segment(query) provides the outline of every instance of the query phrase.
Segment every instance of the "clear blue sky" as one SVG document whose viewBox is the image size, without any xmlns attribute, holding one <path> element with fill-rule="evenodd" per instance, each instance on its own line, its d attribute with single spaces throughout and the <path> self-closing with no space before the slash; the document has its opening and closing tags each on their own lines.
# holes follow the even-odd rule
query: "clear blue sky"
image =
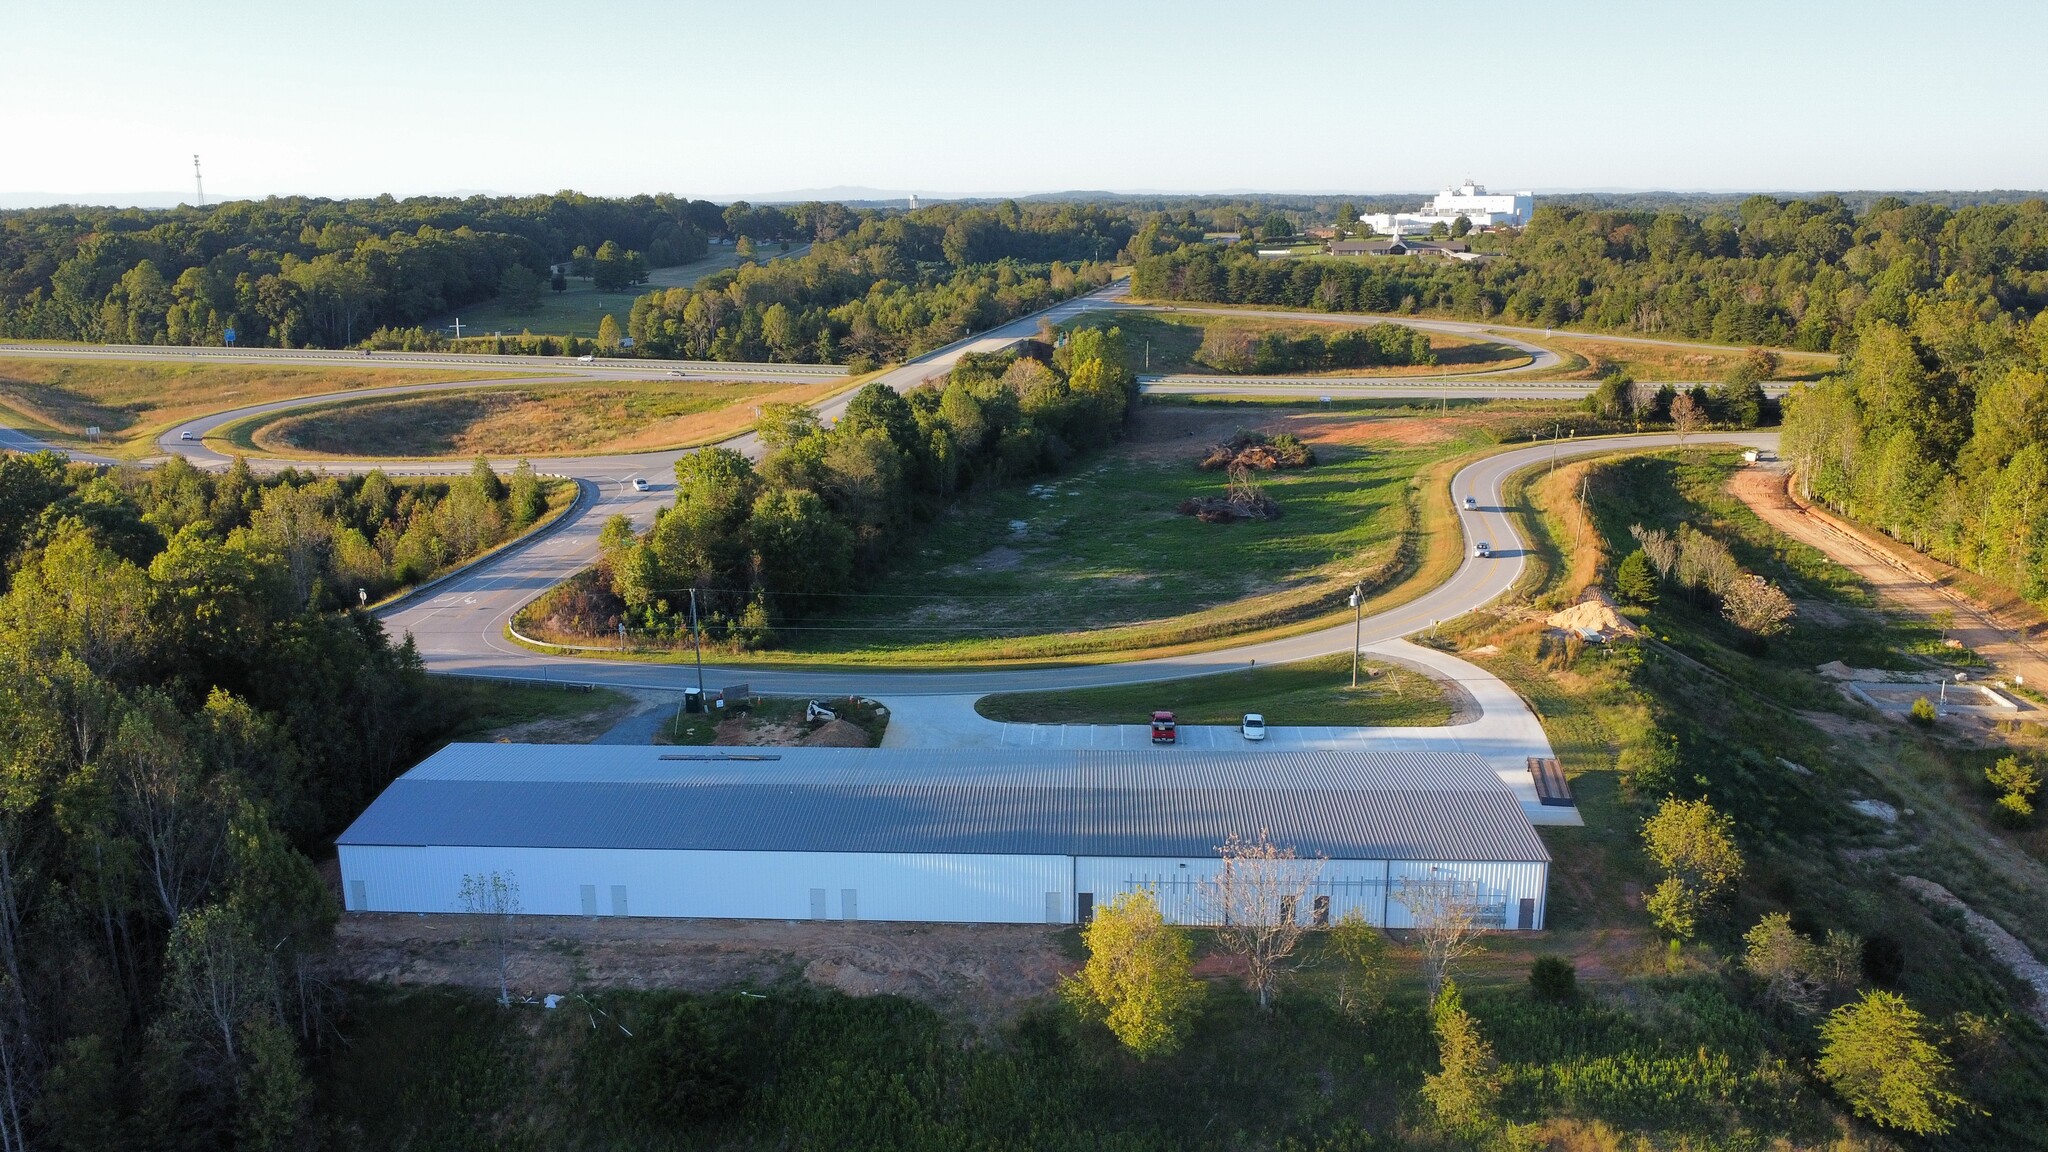
<svg viewBox="0 0 2048 1152">
<path fill-rule="evenodd" d="M 846 185 L 961 195 L 1074 189 L 1379 191 L 1433 188 L 1468 175 L 1498 188 L 1773 189 L 2048 187 L 2048 136 L 2037 107 L 2048 2 L 1591 0 L 1569 3 L 1399 0 L 1126 3 L 1118 0 L 785 2 L 360 0 L 345 4 L 136 0 L 0 0 L 7 61 L 0 73 L 0 193 L 191 190 L 190 154 L 203 154 L 209 195 L 670 190 L 711 197 Z"/>
</svg>

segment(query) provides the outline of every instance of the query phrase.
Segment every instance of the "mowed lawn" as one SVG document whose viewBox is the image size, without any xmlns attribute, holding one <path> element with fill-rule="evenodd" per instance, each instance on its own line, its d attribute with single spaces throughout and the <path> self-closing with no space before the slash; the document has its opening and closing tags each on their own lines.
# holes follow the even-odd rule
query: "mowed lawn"
<svg viewBox="0 0 2048 1152">
<path fill-rule="evenodd" d="M 570 277 L 566 291 L 558 293 L 544 287 L 537 312 L 515 315 L 494 299 L 449 312 L 422 326 L 452 336 L 450 327 L 459 317 L 463 336 L 516 335 L 524 331 L 555 336 L 574 334 L 587 339 L 596 337 L 602 317 L 609 313 L 624 332 L 635 298 L 648 292 L 671 287 L 689 287 L 705 276 L 737 266 L 741 261 L 731 246 L 714 246 L 705 258 L 687 264 L 651 270 L 648 283 L 621 291 L 599 292 L 591 280 Z M 809 245 L 793 246 L 787 254 L 770 245 L 762 245 L 753 260 L 761 262 L 802 253 Z"/>
<path fill-rule="evenodd" d="M 1245 713 L 1261 713 L 1269 726 L 1432 726 L 1446 724 L 1453 711 L 1440 686 L 1425 676 L 1401 667 L 1368 663 L 1361 666 L 1359 687 L 1350 687 L 1351 661 L 1346 654 L 1288 664 L 1154 683 L 1047 692 L 1004 693 L 982 698 L 975 707 L 986 718 L 1009 722 L 1080 724 L 1142 724 L 1156 708 L 1171 710 L 1180 724 L 1237 725 Z"/>
<path fill-rule="evenodd" d="M 0 362 L 0 406 L 17 418 L 7 421 L 62 446 L 84 448 L 115 456 L 139 456 L 153 453 L 156 436 L 176 424 L 211 412 L 295 397 L 394 385 L 488 378 L 488 373 L 420 369 L 284 368 L 207 364 L 8 360 Z M 98 443 L 88 443 L 87 430 L 95 425 L 102 431 Z"/>
<path fill-rule="evenodd" d="M 1158 637 L 1108 633 L 1076 642 L 1071 634 L 1174 617 L 1277 594 L 1321 596 L 1389 559 L 1413 517 L 1407 486 L 1427 463 L 1474 446 L 1463 437 L 1408 436 L 1417 422 L 1368 422 L 1307 410 L 1247 412 L 1149 404 L 1139 409 L 1131 437 L 1068 474 L 969 498 L 931 527 L 914 553 L 895 560 L 889 575 L 867 591 L 845 595 L 840 606 L 777 633 L 796 652 L 925 660 L 1015 658 L 1054 654 L 1043 644 L 1017 644 L 1015 637 L 1058 637 L 1067 652 L 1165 642 Z M 1258 481 L 1283 511 L 1278 521 L 1210 524 L 1175 511 L 1189 497 L 1224 493 L 1226 477 L 1195 466 L 1206 447 L 1242 427 L 1294 432 L 1313 445 L 1321 462 L 1305 470 L 1257 474 Z M 1217 619 L 1216 634 L 1244 631 L 1244 624 Z"/>
<path fill-rule="evenodd" d="M 648 451 L 708 442 L 738 434 L 752 425 L 759 404 L 771 402 L 811 402 L 837 385 L 694 381 L 572 382 L 451 390 L 427 395 L 364 399 L 284 415 L 228 435 L 242 446 L 273 454 L 300 456 L 409 456 L 538 455 L 590 451 Z"/>
<path fill-rule="evenodd" d="M 1109 311 L 1091 313 L 1068 326 L 1117 327 L 1124 332 L 1129 370 L 1142 374 L 1217 374 L 1220 370 L 1194 359 L 1209 329 L 1242 331 L 1256 337 L 1275 331 L 1294 338 L 1309 334 L 1325 335 L 1359 325 L 1308 321 L 1286 321 L 1182 312 Z M 1289 374 L 1310 377 L 1337 376 L 1403 376 L 1445 374 L 1459 371 L 1504 370 L 1530 362 L 1530 356 L 1507 345 L 1445 333 L 1430 332 L 1428 336 L 1439 363 L 1432 366 L 1348 367 Z"/>
</svg>

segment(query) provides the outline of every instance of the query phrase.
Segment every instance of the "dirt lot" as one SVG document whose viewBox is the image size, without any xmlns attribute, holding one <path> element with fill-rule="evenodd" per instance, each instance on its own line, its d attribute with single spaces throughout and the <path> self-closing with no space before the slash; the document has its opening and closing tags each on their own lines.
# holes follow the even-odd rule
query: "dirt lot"
<svg viewBox="0 0 2048 1152">
<path fill-rule="evenodd" d="M 754 921 L 639 918 L 525 917 L 515 925 L 510 970 L 514 994 L 539 995 L 582 988 L 704 991 L 797 978 L 854 995 L 890 994 L 911 997 L 986 1019 L 1001 1019 L 1024 1002 L 1053 992 L 1061 976 L 1077 967 L 1060 945 L 1064 929 L 1024 925 L 930 925 L 795 921 Z M 467 916 L 358 913 L 345 916 L 337 927 L 331 975 L 341 980 L 496 988 L 495 953 L 482 941 L 479 921 Z"/>
</svg>

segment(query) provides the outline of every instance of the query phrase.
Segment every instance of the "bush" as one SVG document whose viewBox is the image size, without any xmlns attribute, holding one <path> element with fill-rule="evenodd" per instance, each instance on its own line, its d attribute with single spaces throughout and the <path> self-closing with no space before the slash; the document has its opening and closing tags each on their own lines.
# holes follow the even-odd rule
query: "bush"
<svg viewBox="0 0 2048 1152">
<path fill-rule="evenodd" d="M 1561 956 L 1547 955 L 1536 958 L 1530 970 L 1529 981 L 1532 993 L 1538 999 L 1558 1003 L 1570 1003 L 1575 1001 L 1577 992 L 1574 966 Z"/>
<path fill-rule="evenodd" d="M 1916 699 L 1911 706 L 1908 718 L 1914 723 L 1923 727 L 1931 727 L 1936 723 L 1937 713 L 1934 705 L 1927 697 L 1923 696 Z"/>
</svg>

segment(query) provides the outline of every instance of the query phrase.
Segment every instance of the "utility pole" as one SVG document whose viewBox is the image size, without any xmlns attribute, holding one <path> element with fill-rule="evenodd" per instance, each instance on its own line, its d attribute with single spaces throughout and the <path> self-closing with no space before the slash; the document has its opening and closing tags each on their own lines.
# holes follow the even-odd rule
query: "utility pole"
<svg viewBox="0 0 2048 1152">
<path fill-rule="evenodd" d="M 701 701 L 704 689 L 703 672 L 701 655 L 702 635 L 698 619 L 696 590 L 693 586 L 690 590 L 690 621 L 694 642 L 695 658 L 699 693 Z"/>
<path fill-rule="evenodd" d="M 1558 453 L 1558 443 L 1561 438 L 1561 421 L 1556 423 L 1554 427 L 1553 446 L 1553 458 L 1551 464 L 1550 470 L 1553 474 L 1557 465 Z"/>
<path fill-rule="evenodd" d="M 1354 643 L 1352 655 L 1352 688 L 1358 688 L 1360 656 L 1360 649 L 1362 645 L 1362 583 L 1355 586 L 1348 603 L 1354 610 Z"/>
</svg>

